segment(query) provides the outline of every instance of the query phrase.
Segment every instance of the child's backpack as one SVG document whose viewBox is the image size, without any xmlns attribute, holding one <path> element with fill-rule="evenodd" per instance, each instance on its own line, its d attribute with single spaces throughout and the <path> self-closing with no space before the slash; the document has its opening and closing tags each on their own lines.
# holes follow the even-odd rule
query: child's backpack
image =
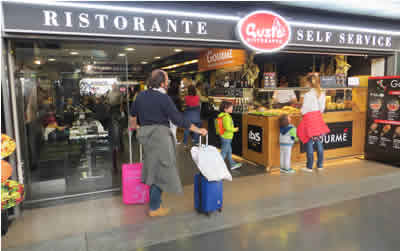
<svg viewBox="0 0 400 251">
<path fill-rule="evenodd" d="M 223 120 L 224 116 L 220 117 L 219 117 L 215 119 L 215 123 L 216 133 L 217 135 L 221 135 L 222 136 L 225 132 L 225 128 L 223 126 Z"/>
</svg>

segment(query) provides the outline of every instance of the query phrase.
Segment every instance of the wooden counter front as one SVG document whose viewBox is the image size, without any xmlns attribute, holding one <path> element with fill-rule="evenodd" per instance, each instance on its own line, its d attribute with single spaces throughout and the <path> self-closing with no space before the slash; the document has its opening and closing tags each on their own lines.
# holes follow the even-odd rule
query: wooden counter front
<svg viewBox="0 0 400 251">
<path fill-rule="evenodd" d="M 264 166 L 269 170 L 272 168 L 279 168 L 280 164 L 279 133 L 279 117 L 276 116 L 268 117 L 253 115 L 243 115 L 243 157 L 249 160 Z M 324 152 L 324 158 L 334 158 L 361 154 L 364 152 L 365 138 L 365 129 L 366 113 L 364 112 L 344 111 L 342 112 L 331 112 L 323 114 L 324 120 L 327 124 L 339 122 L 352 122 L 352 146 L 334 149 L 326 149 Z M 249 134 L 248 129 L 248 125 L 262 128 L 262 152 L 257 152 L 249 148 L 248 143 L 248 138 Z M 306 160 L 306 154 L 300 152 L 300 142 L 294 145 L 292 152 L 292 163 Z M 292 124 L 297 127 L 301 119 L 301 115 L 292 115 Z"/>
</svg>

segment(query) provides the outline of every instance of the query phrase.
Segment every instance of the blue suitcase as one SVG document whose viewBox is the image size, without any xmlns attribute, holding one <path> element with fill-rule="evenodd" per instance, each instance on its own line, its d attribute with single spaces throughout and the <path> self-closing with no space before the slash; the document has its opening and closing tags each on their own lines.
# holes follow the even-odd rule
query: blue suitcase
<svg viewBox="0 0 400 251">
<path fill-rule="evenodd" d="M 215 181 L 209 182 L 204 176 L 200 174 L 196 174 L 194 179 L 194 205 L 196 210 L 200 213 L 208 215 L 213 212 L 217 211 L 221 212 L 223 204 L 223 181 Z"/>
</svg>

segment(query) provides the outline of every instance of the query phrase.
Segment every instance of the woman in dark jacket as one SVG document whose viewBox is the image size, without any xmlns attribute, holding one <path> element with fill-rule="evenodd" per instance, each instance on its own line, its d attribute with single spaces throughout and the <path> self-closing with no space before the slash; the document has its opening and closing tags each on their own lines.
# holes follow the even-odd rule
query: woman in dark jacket
<svg viewBox="0 0 400 251">
<path fill-rule="evenodd" d="M 167 93 L 174 103 L 176 107 L 179 112 L 182 112 L 182 102 L 180 96 L 180 86 L 179 82 L 175 81 L 173 81 L 168 89 L 168 91 Z M 180 144 L 179 143 L 176 136 L 177 130 L 177 126 L 170 121 L 170 128 L 173 134 L 175 141 L 176 144 Z"/>
</svg>

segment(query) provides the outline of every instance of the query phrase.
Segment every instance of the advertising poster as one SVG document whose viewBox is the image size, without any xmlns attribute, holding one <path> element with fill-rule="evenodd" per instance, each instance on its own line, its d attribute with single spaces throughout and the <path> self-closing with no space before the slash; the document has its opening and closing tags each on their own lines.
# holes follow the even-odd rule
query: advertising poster
<svg viewBox="0 0 400 251">
<path fill-rule="evenodd" d="M 388 77 L 370 77 L 368 85 L 368 94 L 367 125 L 365 153 L 366 159 L 380 161 L 400 166 L 400 76 L 392 76 Z"/>
<path fill-rule="evenodd" d="M 263 130 L 261 127 L 257 126 L 249 125 L 248 128 L 248 149 L 252 150 L 256 152 L 260 153 L 262 152 L 263 138 Z"/>
<path fill-rule="evenodd" d="M 352 121 L 348 121 L 346 122 L 328 123 L 327 126 L 329 127 L 330 131 L 329 133 L 320 137 L 320 141 L 321 140 L 323 144 L 324 150 L 329 150 L 348 147 L 352 147 L 352 134 L 353 130 Z M 300 145 L 300 149 L 303 154 L 306 150 L 305 145 L 301 143 Z"/>
</svg>

